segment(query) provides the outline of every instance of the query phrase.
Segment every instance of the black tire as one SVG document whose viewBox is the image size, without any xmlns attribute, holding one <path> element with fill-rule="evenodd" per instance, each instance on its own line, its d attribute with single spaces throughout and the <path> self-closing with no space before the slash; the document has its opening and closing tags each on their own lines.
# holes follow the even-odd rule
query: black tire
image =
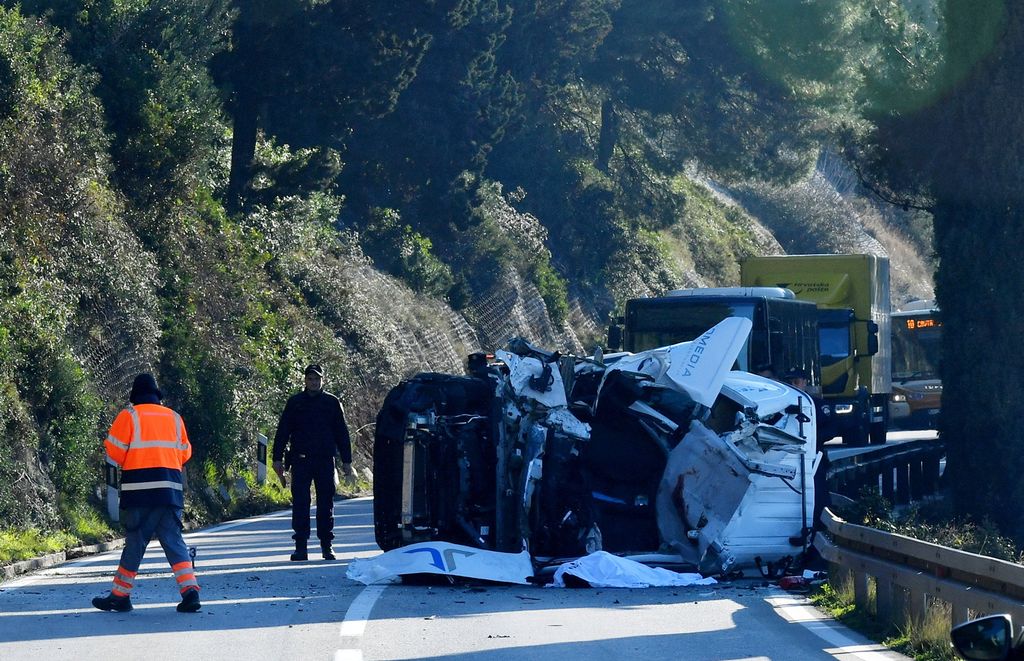
<svg viewBox="0 0 1024 661">
<path fill-rule="evenodd" d="M 869 434 L 863 427 L 859 427 L 851 431 L 847 432 L 842 435 L 843 444 L 853 447 L 863 447 L 868 445 L 869 441 Z"/>
<path fill-rule="evenodd" d="M 882 422 L 871 424 L 869 435 L 869 441 L 871 445 L 884 445 L 887 440 L 887 427 L 884 421 Z"/>
</svg>

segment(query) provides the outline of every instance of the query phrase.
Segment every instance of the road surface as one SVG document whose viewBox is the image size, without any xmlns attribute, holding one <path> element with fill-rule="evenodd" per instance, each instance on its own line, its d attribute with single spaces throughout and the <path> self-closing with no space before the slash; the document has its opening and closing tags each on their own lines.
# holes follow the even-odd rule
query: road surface
<svg viewBox="0 0 1024 661">
<path fill-rule="evenodd" d="M 151 545 L 136 583 L 133 613 L 100 613 L 90 606 L 91 597 L 106 593 L 118 559 L 117 551 L 82 559 L 0 584 L 0 658 L 5 661 L 169 659 L 265 660 L 490 659 L 581 659 L 790 660 L 843 659 L 849 661 L 905 659 L 873 644 L 817 613 L 800 598 L 753 579 L 712 586 L 637 590 L 594 589 L 574 590 L 528 586 L 364 586 L 344 577 L 348 561 L 380 553 L 373 540 L 371 499 L 340 500 L 336 508 L 336 561 L 288 562 L 291 545 L 288 512 L 233 522 L 186 535 L 187 542 L 198 547 L 197 571 L 202 588 L 203 610 L 195 615 L 175 612 L 178 595 L 158 544 Z"/>
</svg>

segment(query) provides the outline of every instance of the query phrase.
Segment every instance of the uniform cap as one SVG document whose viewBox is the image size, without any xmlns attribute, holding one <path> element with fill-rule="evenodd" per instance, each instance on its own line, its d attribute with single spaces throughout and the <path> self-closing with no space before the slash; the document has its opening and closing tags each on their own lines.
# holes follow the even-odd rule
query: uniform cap
<svg viewBox="0 0 1024 661">
<path fill-rule="evenodd" d="M 304 375 L 314 374 L 322 378 L 324 377 L 324 371 L 322 367 L 318 364 L 311 364 L 306 367 L 304 371 Z"/>
</svg>

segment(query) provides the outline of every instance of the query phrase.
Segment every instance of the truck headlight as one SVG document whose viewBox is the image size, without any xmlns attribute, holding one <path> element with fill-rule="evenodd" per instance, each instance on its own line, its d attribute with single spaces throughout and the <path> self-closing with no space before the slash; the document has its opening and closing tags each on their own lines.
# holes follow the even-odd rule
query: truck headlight
<svg viewBox="0 0 1024 661">
<path fill-rule="evenodd" d="M 900 402 L 907 402 L 907 397 L 903 394 L 893 393 L 891 396 L 891 401 L 899 403 Z"/>
<path fill-rule="evenodd" d="M 854 405 L 850 404 L 837 404 L 834 406 L 834 410 L 837 415 L 841 415 L 848 414 L 852 413 L 854 409 Z"/>
</svg>

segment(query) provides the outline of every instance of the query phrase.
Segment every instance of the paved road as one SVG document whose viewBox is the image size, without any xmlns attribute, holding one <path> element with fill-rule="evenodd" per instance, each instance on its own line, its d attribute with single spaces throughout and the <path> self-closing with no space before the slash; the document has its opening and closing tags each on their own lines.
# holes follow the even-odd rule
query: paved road
<svg viewBox="0 0 1024 661">
<path fill-rule="evenodd" d="M 590 659 L 787 660 L 841 659 L 870 661 L 905 658 L 884 651 L 821 616 L 798 598 L 751 580 L 714 586 L 639 590 L 574 590 L 513 586 L 363 586 L 344 577 L 348 560 L 380 553 L 373 541 L 371 500 L 359 499 L 337 503 L 337 561 L 288 562 L 291 543 L 287 512 L 234 522 L 188 535 L 186 541 L 198 547 L 197 568 L 203 591 L 203 611 L 191 616 L 174 611 L 178 597 L 158 545 L 152 546 L 136 583 L 133 613 L 102 613 L 91 608 L 90 597 L 107 592 L 119 554 L 111 553 L 78 560 L 0 585 L 0 660 L 13 661 L 63 658 L 84 660 L 241 659 L 513 659 Z"/>
</svg>

